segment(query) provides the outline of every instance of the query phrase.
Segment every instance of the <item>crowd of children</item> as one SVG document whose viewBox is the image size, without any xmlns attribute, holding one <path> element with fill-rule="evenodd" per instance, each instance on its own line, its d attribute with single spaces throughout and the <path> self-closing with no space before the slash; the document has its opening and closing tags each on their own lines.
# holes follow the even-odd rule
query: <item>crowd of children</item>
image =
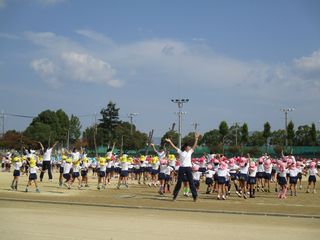
<svg viewBox="0 0 320 240">
<path fill-rule="evenodd" d="M 41 174 L 41 181 L 46 171 L 51 177 L 51 165 L 53 170 L 59 172 L 59 186 L 71 189 L 76 183 L 79 190 L 89 187 L 89 177 L 91 173 L 90 184 L 96 184 L 98 190 L 106 189 L 111 180 L 117 178 L 116 188 L 120 189 L 123 185 L 126 189 L 134 179 L 139 184 L 144 184 L 149 187 L 156 187 L 159 194 L 171 193 L 170 187 L 178 181 L 178 174 L 181 163 L 178 155 L 170 154 L 163 149 L 157 150 L 153 144 L 155 155 L 140 155 L 135 157 L 124 154 L 117 156 L 113 153 L 113 147 L 109 149 L 106 155 L 101 157 L 90 158 L 81 150 L 74 149 L 73 151 L 59 150 L 59 154 L 54 157 L 51 154 L 52 148 L 42 151 L 36 151 L 30 150 L 21 155 L 9 152 L 2 156 L 2 171 L 10 171 L 13 167 L 13 179 L 11 185 L 11 190 L 18 190 L 19 180 L 20 175 L 25 173 L 28 177 L 28 181 L 25 187 L 25 192 L 29 191 L 30 186 L 34 185 L 36 192 L 40 192 L 37 173 Z M 258 192 L 276 192 L 276 196 L 283 199 L 289 196 L 297 196 L 297 188 L 302 189 L 301 181 L 303 176 L 307 176 L 308 183 L 306 193 L 316 193 L 316 180 L 319 175 L 320 159 L 297 159 L 291 154 L 276 159 L 266 155 L 254 159 L 249 156 L 228 158 L 218 154 L 206 154 L 199 158 L 192 158 L 192 164 L 191 168 L 194 187 L 190 185 L 190 180 L 186 174 L 182 175 L 183 194 L 189 197 L 189 189 L 193 187 L 199 192 L 201 183 L 206 185 L 205 194 L 216 194 L 218 200 L 226 200 L 233 191 L 236 196 L 244 198 L 255 198 Z M 48 150 L 50 151 L 51 163 L 44 166 L 43 161 L 44 156 L 48 161 Z M 94 183 L 92 178 L 96 179 Z"/>
</svg>

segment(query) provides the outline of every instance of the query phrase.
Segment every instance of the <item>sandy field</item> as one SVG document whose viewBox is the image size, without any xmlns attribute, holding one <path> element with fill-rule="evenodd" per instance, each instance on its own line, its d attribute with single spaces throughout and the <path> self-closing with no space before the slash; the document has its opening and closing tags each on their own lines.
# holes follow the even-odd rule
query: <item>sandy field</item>
<svg viewBox="0 0 320 240">
<path fill-rule="evenodd" d="M 96 190 L 96 184 L 97 180 L 91 176 L 89 180 L 90 187 L 79 191 L 75 186 L 70 190 L 58 186 L 57 174 L 54 175 L 54 180 L 50 182 L 45 174 L 44 182 L 39 183 L 41 193 L 36 193 L 34 187 L 30 187 L 30 192 L 25 194 L 24 190 L 27 180 L 26 176 L 21 177 L 18 191 L 13 191 L 9 188 L 13 173 L 0 172 L 0 239 L 16 239 L 20 237 L 24 239 L 46 239 L 50 238 L 59 239 L 125 239 L 129 237 L 133 239 L 188 239 L 226 237 L 242 239 L 270 239 L 270 237 L 280 239 L 317 239 L 320 233 L 320 194 L 305 194 L 306 182 L 296 198 L 290 196 L 284 200 L 277 199 L 275 193 L 257 193 L 256 199 L 246 199 L 238 198 L 234 193 L 225 201 L 218 201 L 215 194 L 205 195 L 205 183 L 202 184 L 199 194 L 199 201 L 194 203 L 191 197 L 187 198 L 180 194 L 177 201 L 172 202 L 172 197 L 169 193 L 161 197 L 157 192 L 157 188 L 140 185 L 134 181 L 130 183 L 128 189 L 123 187 L 119 190 L 115 189 L 116 179 L 104 190 Z"/>
</svg>

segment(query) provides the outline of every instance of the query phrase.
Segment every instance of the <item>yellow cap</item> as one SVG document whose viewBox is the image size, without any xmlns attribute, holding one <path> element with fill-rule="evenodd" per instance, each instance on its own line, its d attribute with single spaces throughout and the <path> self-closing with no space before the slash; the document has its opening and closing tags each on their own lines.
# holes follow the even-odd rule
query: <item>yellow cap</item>
<svg viewBox="0 0 320 240">
<path fill-rule="evenodd" d="M 72 159 L 71 158 L 67 158 L 66 161 L 67 163 L 71 163 L 72 161 Z"/>
<path fill-rule="evenodd" d="M 62 160 L 66 160 L 67 158 L 67 156 L 66 155 L 62 155 Z"/>
</svg>

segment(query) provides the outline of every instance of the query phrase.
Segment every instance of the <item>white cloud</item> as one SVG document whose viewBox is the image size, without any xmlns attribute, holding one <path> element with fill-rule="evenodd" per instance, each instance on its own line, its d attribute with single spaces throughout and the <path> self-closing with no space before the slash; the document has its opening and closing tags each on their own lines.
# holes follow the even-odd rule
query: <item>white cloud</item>
<svg viewBox="0 0 320 240">
<path fill-rule="evenodd" d="M 136 84 L 149 84 L 153 81 L 159 81 L 170 86 L 176 86 L 178 82 L 191 86 L 200 85 L 212 89 L 219 89 L 236 87 L 245 94 L 254 94 L 258 96 L 263 96 L 267 99 L 286 97 L 291 97 L 293 90 L 301 89 L 319 92 L 319 84 L 320 74 L 316 71 L 319 67 L 320 51 L 316 51 L 310 56 L 299 58 L 290 63 L 277 64 L 273 65 L 257 61 L 245 61 L 217 54 L 205 44 L 192 44 L 170 39 L 151 39 L 124 44 L 116 43 L 104 35 L 87 29 L 75 31 L 79 34 L 88 38 L 90 43 L 81 44 L 68 38 L 50 32 L 42 33 L 26 33 L 27 38 L 37 45 L 44 47 L 48 58 L 55 58 L 55 64 L 64 70 L 62 78 L 81 82 L 105 84 L 116 87 L 123 85 L 122 81 L 116 80 L 120 77 L 128 82 L 132 81 Z"/>
<path fill-rule="evenodd" d="M 298 68 L 305 71 L 319 71 L 320 73 L 320 50 L 313 52 L 311 56 L 303 57 L 294 60 L 294 62 L 297 68 Z"/>
<path fill-rule="evenodd" d="M 104 44 L 113 45 L 114 43 L 112 39 L 100 33 L 87 29 L 81 29 L 76 31 L 78 34 L 86 37 L 90 39 L 98 42 Z"/>
<path fill-rule="evenodd" d="M 37 72 L 43 79 L 53 87 L 56 88 L 58 88 L 62 86 L 62 82 L 59 80 L 58 76 L 60 75 L 60 71 L 59 67 L 54 64 L 55 63 L 50 60 L 45 58 L 40 58 L 42 59 L 36 59 L 31 62 L 31 66 L 33 70 Z"/>
<path fill-rule="evenodd" d="M 67 52 L 62 54 L 62 58 L 64 61 L 67 74 L 73 79 L 76 80 L 89 83 L 98 83 L 107 84 L 113 87 L 118 87 L 122 86 L 122 82 L 118 80 L 114 79 L 116 72 L 108 63 L 100 59 L 92 57 L 90 55 L 73 52 Z"/>
</svg>

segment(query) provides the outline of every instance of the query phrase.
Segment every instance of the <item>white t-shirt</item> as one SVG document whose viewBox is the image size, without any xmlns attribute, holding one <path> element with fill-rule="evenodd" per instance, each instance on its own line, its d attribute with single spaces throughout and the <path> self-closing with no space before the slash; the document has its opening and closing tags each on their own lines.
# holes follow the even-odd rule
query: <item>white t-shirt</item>
<svg viewBox="0 0 320 240">
<path fill-rule="evenodd" d="M 157 155 L 158 155 L 159 159 L 160 160 L 164 158 L 165 158 L 166 154 L 165 151 L 161 151 L 161 152 L 156 151 Z"/>
<path fill-rule="evenodd" d="M 213 178 L 214 174 L 215 176 L 215 171 L 211 170 L 207 170 L 205 173 L 205 177 L 208 178 Z"/>
<path fill-rule="evenodd" d="M 279 177 L 286 177 L 287 171 L 288 173 L 287 169 L 284 169 L 282 172 L 279 168 Z"/>
<path fill-rule="evenodd" d="M 246 165 L 247 166 L 241 167 L 240 168 L 240 173 L 243 174 L 248 174 L 249 164 L 248 162 Z"/>
<path fill-rule="evenodd" d="M 311 169 L 309 169 L 308 172 L 310 176 L 316 176 L 318 174 L 318 170 L 315 168 Z"/>
<path fill-rule="evenodd" d="M 199 181 L 202 174 L 202 173 L 198 171 L 196 172 L 192 172 L 193 178 L 193 180 L 195 180 Z"/>
<path fill-rule="evenodd" d="M 265 168 L 265 173 L 271 174 L 272 173 L 272 169 L 273 165 L 272 163 L 269 168 Z"/>
<path fill-rule="evenodd" d="M 43 161 L 51 161 L 51 156 L 53 148 L 52 150 L 52 148 L 48 148 L 44 153 L 43 157 Z"/>
<path fill-rule="evenodd" d="M 289 171 L 290 177 L 296 177 L 300 171 L 298 170 L 300 169 L 296 168 L 294 169 L 290 169 Z"/>
<path fill-rule="evenodd" d="M 20 168 L 22 165 L 23 164 L 19 161 L 17 162 L 16 162 L 13 164 L 14 170 L 20 170 Z"/>
<path fill-rule="evenodd" d="M 72 164 L 70 163 L 65 163 L 64 167 L 63 171 L 64 169 L 63 174 L 69 174 L 70 172 L 70 168 L 71 170 Z"/>
<path fill-rule="evenodd" d="M 178 151 L 177 151 L 180 156 L 179 159 L 181 168 L 182 167 L 192 167 L 192 163 L 191 159 L 192 153 L 195 151 L 192 149 L 187 152 L 185 151 L 182 152 L 179 148 Z"/>
<path fill-rule="evenodd" d="M 36 174 L 38 169 L 40 169 L 36 166 L 31 168 L 30 166 L 29 173 L 32 174 Z"/>
<path fill-rule="evenodd" d="M 219 177 L 227 177 L 229 173 L 229 170 L 227 169 L 221 170 L 223 169 L 218 169 L 218 172 L 217 173 Z"/>
<path fill-rule="evenodd" d="M 257 167 L 257 172 L 264 172 L 265 171 L 263 163 L 262 164 L 258 164 Z"/>
<path fill-rule="evenodd" d="M 165 171 L 164 173 L 167 175 L 170 175 L 173 170 L 174 170 L 173 167 L 169 166 L 168 166 Z"/>
<path fill-rule="evenodd" d="M 256 177 L 257 170 L 257 166 L 255 169 L 250 169 L 249 167 L 249 176 L 252 177 Z"/>
<path fill-rule="evenodd" d="M 80 152 L 72 152 L 71 155 L 73 160 L 79 160 L 80 156 Z"/>
<path fill-rule="evenodd" d="M 158 172 L 163 173 L 165 173 L 167 169 L 169 166 L 165 165 L 160 165 L 160 171 Z"/>
<path fill-rule="evenodd" d="M 129 167 L 129 163 L 127 162 L 121 162 L 121 170 L 124 171 L 128 171 Z"/>
</svg>

